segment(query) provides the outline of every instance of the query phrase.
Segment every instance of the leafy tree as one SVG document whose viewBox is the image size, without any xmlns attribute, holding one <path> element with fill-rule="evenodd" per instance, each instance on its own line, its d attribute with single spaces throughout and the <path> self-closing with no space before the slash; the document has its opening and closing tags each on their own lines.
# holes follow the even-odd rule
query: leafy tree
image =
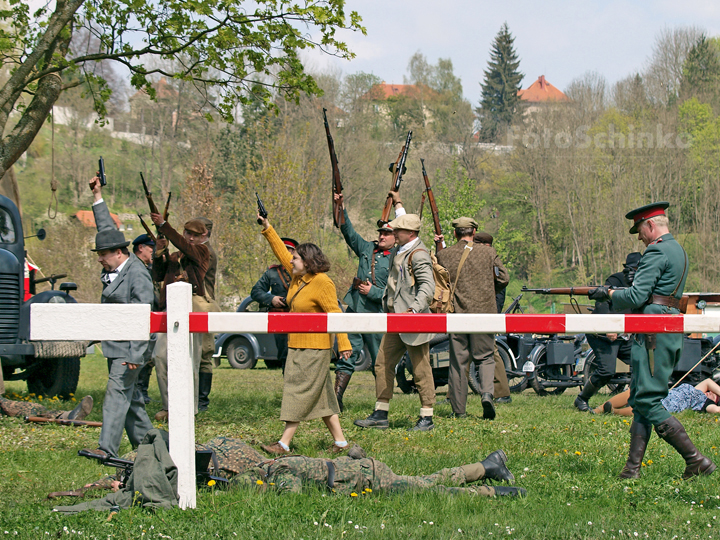
<svg viewBox="0 0 720 540">
<path fill-rule="evenodd" d="M 690 50 L 683 65 L 683 74 L 680 89 L 680 95 L 683 100 L 695 96 L 704 101 L 713 102 L 717 96 L 717 86 L 720 81 L 720 50 L 715 40 L 709 40 L 703 33 Z"/>
<path fill-rule="evenodd" d="M 6 134 L 0 144 L 0 175 L 4 173 L 30 145 L 63 90 L 84 84 L 93 95 L 96 111 L 103 114 L 111 92 L 102 73 L 94 73 L 92 68 L 98 61 L 109 60 L 121 64 L 130 74 L 130 83 L 137 89 L 143 88 L 153 97 L 153 78 L 181 79 L 194 85 L 204 98 L 203 111 L 209 118 L 213 112 L 230 121 L 237 104 L 251 100 L 250 93 L 270 104 L 274 92 L 280 92 L 290 99 L 297 99 L 301 92 L 316 94 L 322 93 L 313 78 L 305 72 L 298 51 L 315 48 L 342 58 L 353 58 L 346 44 L 335 37 L 339 28 L 365 32 L 357 12 L 345 13 L 345 0 L 306 0 L 296 3 L 286 0 L 206 0 L 199 2 L 168 0 L 160 3 L 149 0 L 65 0 L 44 4 L 33 14 L 28 3 L 12 0 L 9 9 L 0 11 L 0 54 L 4 67 L 10 69 L 9 77 L 0 90 L 0 129 Z M 86 29 L 95 39 L 96 47 L 75 51 L 70 47 L 74 34 Z"/>
<path fill-rule="evenodd" d="M 483 141 L 493 142 L 497 140 L 502 129 L 509 126 L 518 111 L 520 104 L 518 93 L 524 75 L 518 71 L 520 62 L 514 47 L 514 38 L 510 33 L 507 23 L 504 23 L 496 37 L 491 52 L 491 56 L 484 74 L 484 80 L 481 84 L 482 94 L 480 106 L 476 111 L 480 118 L 481 126 L 480 136 Z"/>
</svg>

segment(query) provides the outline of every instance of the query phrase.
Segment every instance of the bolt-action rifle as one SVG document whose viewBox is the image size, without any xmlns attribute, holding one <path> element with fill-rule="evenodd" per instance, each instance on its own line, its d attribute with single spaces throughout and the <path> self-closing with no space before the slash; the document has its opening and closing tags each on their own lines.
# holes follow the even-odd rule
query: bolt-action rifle
<svg viewBox="0 0 720 540">
<path fill-rule="evenodd" d="M 29 423 L 53 423 L 61 425 L 76 426 L 102 427 L 102 422 L 89 421 L 79 420 L 63 419 L 55 418 L 50 418 L 31 416 L 26 416 L 25 421 Z"/>
<path fill-rule="evenodd" d="M 424 159 L 421 159 L 422 173 L 426 188 L 427 197 L 430 207 L 434 225 L 435 235 L 441 235 L 442 231 L 439 218 L 439 212 L 424 164 Z M 436 252 L 442 250 L 445 246 L 443 241 L 435 242 L 436 246 Z"/>
<path fill-rule="evenodd" d="M 521 290 L 523 292 L 530 292 L 538 294 L 555 295 L 588 296 L 591 291 L 600 286 L 594 286 L 567 287 L 553 288 L 537 288 L 533 289 L 523 286 Z M 616 290 L 622 290 L 626 287 L 609 287 L 609 289 Z"/>
<path fill-rule="evenodd" d="M 390 164 L 389 169 L 393 176 L 392 186 L 390 191 L 398 192 L 406 169 L 405 165 L 412 137 L 412 131 L 409 131 L 405 143 L 402 148 L 396 162 Z M 378 227 L 382 227 L 388 223 L 390 214 L 392 207 L 392 197 L 388 196 L 381 217 L 377 223 Z"/>
<path fill-rule="evenodd" d="M 149 190 L 143 174 L 141 171 L 140 175 L 143 187 L 149 207 L 150 213 L 160 214 L 160 212 L 154 201 L 152 194 Z M 173 193 L 169 192 L 164 210 L 162 214 L 163 220 L 167 221 L 169 214 L 169 207 L 172 194 Z M 159 228 L 157 230 L 157 238 L 162 238 L 165 236 L 160 233 Z M 141 220 L 142 223 L 142 217 Z"/>
<path fill-rule="evenodd" d="M 326 113 L 327 109 L 323 108 L 324 123 L 327 139 L 332 169 L 332 194 L 342 194 L 342 186 L 339 168 L 332 135 L 331 135 Z M 335 228 L 345 224 L 344 212 L 341 204 L 333 199 L 333 220 Z"/>
<path fill-rule="evenodd" d="M 142 226 L 145 230 L 147 234 L 151 239 L 153 242 L 157 243 L 157 238 L 153 233 L 142 217 L 142 214 L 138 213 L 137 214 L 139 219 Z"/>
</svg>

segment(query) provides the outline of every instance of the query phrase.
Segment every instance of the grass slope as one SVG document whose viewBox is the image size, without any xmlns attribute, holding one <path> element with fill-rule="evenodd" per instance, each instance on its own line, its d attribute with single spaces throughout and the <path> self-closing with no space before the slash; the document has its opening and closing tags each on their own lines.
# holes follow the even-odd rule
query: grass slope
<svg viewBox="0 0 720 540">
<path fill-rule="evenodd" d="M 436 406 L 436 429 L 428 434 L 410 434 L 405 430 L 415 422 L 419 407 L 418 396 L 396 394 L 391 406 L 391 429 L 386 431 L 364 431 L 352 426 L 352 420 L 369 414 L 374 402 L 374 383 L 370 372 L 355 374 L 346 393 L 346 410 L 341 420 L 347 436 L 401 474 L 425 474 L 446 467 L 477 461 L 499 447 L 506 451 L 518 485 L 526 488 L 530 496 L 521 500 L 456 497 L 426 492 L 391 496 L 374 493 L 357 497 L 334 497 L 317 488 L 296 496 L 242 490 L 230 492 L 199 492 L 197 510 L 150 512 L 138 509 L 123 511 L 109 521 L 106 513 L 90 512 L 65 517 L 51 512 L 53 504 L 73 504 L 74 500 L 47 501 L 47 492 L 75 488 L 110 471 L 76 455 L 77 449 L 96 446 L 100 429 L 24 424 L 20 419 L 0 419 L 0 537 L 15 538 L 328 538 L 668 538 L 720 538 L 720 492 L 717 474 L 690 482 L 682 481 L 683 460 L 665 443 L 653 435 L 640 481 L 621 481 L 615 477 L 624 463 L 629 437 L 626 418 L 583 415 L 574 411 L 571 394 L 541 398 L 529 391 L 513 398 L 513 404 L 498 406 L 498 418 L 492 422 L 483 422 L 479 396 L 469 396 L 467 419 L 449 419 L 449 404 Z M 240 437 L 254 444 L 276 440 L 283 427 L 277 419 L 281 397 L 280 370 L 233 370 L 224 364 L 215 374 L 210 410 L 196 417 L 196 437 L 201 442 L 217 435 Z M 92 394 L 97 405 L 89 420 L 101 420 L 106 368 L 103 358 L 96 355 L 84 359 L 77 396 Z M 685 413 L 679 417 L 700 449 L 718 462 L 716 416 Z M 325 458 L 331 438 L 319 420 L 301 425 L 294 442 L 296 452 Z M 148 410 L 151 416 L 158 410 L 158 392 L 153 380 Z M 8 383 L 8 394 L 26 391 L 21 383 Z M 66 405 L 52 402 L 49 406 L 60 409 Z M 437 399 L 443 401 L 445 388 L 441 388 Z"/>
</svg>

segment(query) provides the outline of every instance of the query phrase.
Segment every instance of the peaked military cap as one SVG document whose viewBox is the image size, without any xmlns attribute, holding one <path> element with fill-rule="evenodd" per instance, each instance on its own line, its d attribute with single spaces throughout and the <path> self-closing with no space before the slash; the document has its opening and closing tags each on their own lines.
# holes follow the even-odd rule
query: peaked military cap
<svg viewBox="0 0 720 540">
<path fill-rule="evenodd" d="M 130 240 L 125 240 L 124 234 L 120 231 L 116 229 L 109 229 L 97 233 L 95 239 L 95 248 L 90 251 L 97 252 L 107 250 L 113 250 L 126 247 L 130 244 Z"/>
<path fill-rule="evenodd" d="M 281 239 L 287 248 L 288 247 L 294 249 L 296 249 L 299 244 L 299 242 L 294 239 L 286 237 L 282 237 Z"/>
<path fill-rule="evenodd" d="M 421 221 L 418 215 L 414 214 L 404 214 L 404 215 L 397 217 L 392 221 L 388 224 L 393 230 L 397 229 L 401 229 L 419 232 L 421 225 Z"/>
<path fill-rule="evenodd" d="M 144 245 L 155 246 L 155 242 L 152 239 L 148 234 L 142 234 L 138 236 L 132 241 L 133 246 L 136 247 L 134 246 Z"/>
<path fill-rule="evenodd" d="M 631 219 L 635 222 L 630 230 L 630 234 L 636 234 L 638 231 L 638 226 L 643 222 L 653 217 L 661 215 L 665 215 L 665 210 L 670 206 L 669 202 L 662 201 L 660 202 L 652 203 L 635 209 L 629 212 L 625 216 L 626 219 Z"/>
</svg>

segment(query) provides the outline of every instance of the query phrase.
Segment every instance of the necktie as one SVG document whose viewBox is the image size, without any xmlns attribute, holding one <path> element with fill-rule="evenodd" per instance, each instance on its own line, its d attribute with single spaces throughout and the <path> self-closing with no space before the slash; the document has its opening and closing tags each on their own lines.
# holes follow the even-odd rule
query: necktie
<svg viewBox="0 0 720 540">
<path fill-rule="evenodd" d="M 117 268 L 116 270 L 108 271 L 103 271 L 102 275 L 101 276 L 101 280 L 104 284 L 109 285 L 111 282 L 111 278 L 110 276 L 118 273 L 118 272 Z"/>
</svg>

